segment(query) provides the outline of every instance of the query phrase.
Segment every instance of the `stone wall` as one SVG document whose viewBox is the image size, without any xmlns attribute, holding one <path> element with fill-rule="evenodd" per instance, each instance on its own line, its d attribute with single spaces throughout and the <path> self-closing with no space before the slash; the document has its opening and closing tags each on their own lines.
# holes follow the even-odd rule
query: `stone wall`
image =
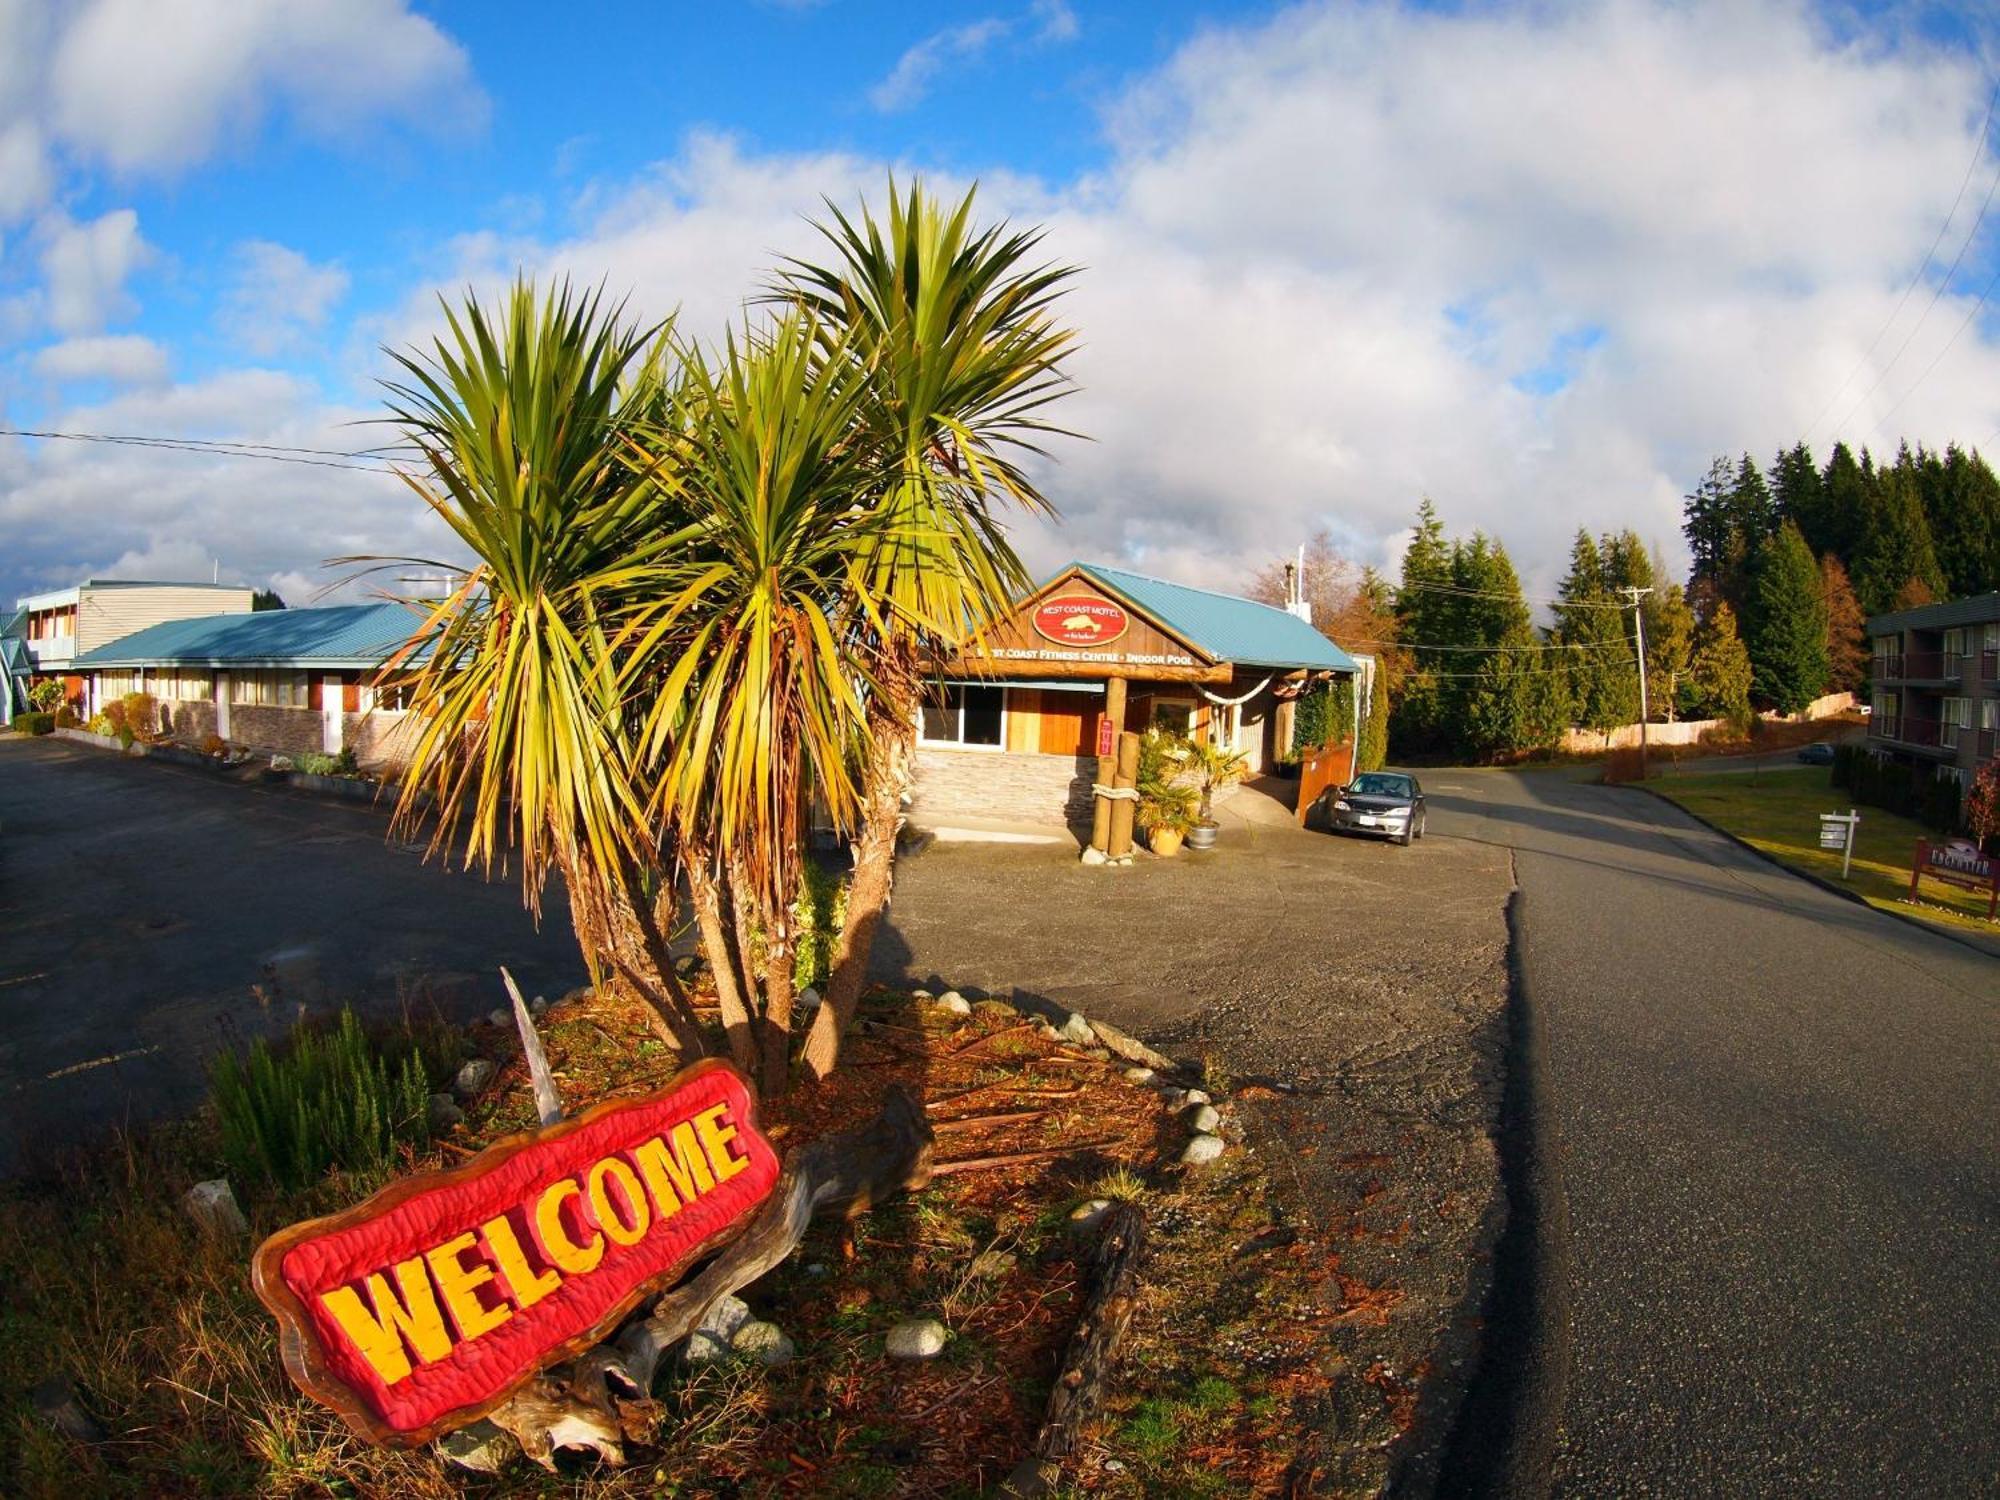
<svg viewBox="0 0 2000 1500">
<path fill-rule="evenodd" d="M 407 759 L 408 747 L 417 732 L 417 721 L 405 712 L 378 709 L 363 713 L 348 713 L 343 716 L 343 743 L 354 751 L 358 764 L 368 770 L 398 769 Z"/>
<path fill-rule="evenodd" d="M 293 755 L 321 752 L 324 740 L 324 719 L 319 710 L 233 703 L 230 710 L 232 742 L 257 749 Z"/>
<path fill-rule="evenodd" d="M 963 751 L 921 745 L 917 752 L 912 820 L 921 826 L 945 826 L 954 818 L 1044 823 L 1054 826 L 1089 827 L 1096 758 L 993 751 Z"/>
<path fill-rule="evenodd" d="M 163 731 L 175 739 L 197 746 L 209 735 L 216 732 L 217 715 L 212 699 L 196 701 L 167 701 L 160 704 L 163 721 Z"/>
</svg>

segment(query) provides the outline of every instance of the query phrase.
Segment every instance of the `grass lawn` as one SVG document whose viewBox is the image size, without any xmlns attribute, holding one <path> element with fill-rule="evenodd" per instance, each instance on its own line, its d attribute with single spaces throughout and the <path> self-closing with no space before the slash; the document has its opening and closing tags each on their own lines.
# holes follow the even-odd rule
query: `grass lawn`
<svg viewBox="0 0 2000 1500">
<path fill-rule="evenodd" d="M 1650 788 L 1787 865 L 1840 883 L 1841 853 L 1817 847 L 1819 813 L 1846 812 L 1853 805 L 1844 792 L 1832 788 L 1830 768 L 1810 767 L 1748 774 L 1673 777 L 1647 783 Z M 2000 937 L 2000 925 L 1985 920 L 1986 898 L 1963 889 L 1926 879 L 1918 905 L 1906 900 L 1916 841 L 1927 834 L 1920 824 L 1878 808 L 1863 807 L 1848 887 L 1874 905 L 1959 930 Z"/>
</svg>

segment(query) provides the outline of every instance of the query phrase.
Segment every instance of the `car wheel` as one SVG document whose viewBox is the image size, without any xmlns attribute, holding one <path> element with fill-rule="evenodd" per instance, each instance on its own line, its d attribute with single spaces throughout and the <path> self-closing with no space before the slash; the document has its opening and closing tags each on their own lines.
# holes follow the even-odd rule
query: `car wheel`
<svg viewBox="0 0 2000 1500">
<path fill-rule="evenodd" d="M 1412 844 L 1415 833 L 1415 824 L 1407 825 L 1404 830 L 1397 838 L 1397 842 L 1404 847 L 1408 847 Z"/>
<path fill-rule="evenodd" d="M 1415 828 L 1414 833 L 1415 838 L 1420 839 L 1424 837 L 1426 831 L 1427 819 L 1427 815 L 1420 816 Z"/>
</svg>

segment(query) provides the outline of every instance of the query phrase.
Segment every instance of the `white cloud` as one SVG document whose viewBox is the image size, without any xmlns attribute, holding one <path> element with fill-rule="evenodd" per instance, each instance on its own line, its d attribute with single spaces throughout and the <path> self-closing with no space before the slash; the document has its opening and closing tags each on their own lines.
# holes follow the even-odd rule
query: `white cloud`
<svg viewBox="0 0 2000 1500">
<path fill-rule="evenodd" d="M 1009 31 L 1008 22 L 997 18 L 987 18 L 935 32 L 906 50 L 886 76 L 869 90 L 869 102 L 879 111 L 890 113 L 910 108 L 923 99 L 940 74 L 953 63 L 972 60 Z"/>
<path fill-rule="evenodd" d="M 218 314 L 222 329 L 249 354 L 263 358 L 298 345 L 306 335 L 322 330 L 330 312 L 346 293 L 350 278 L 339 265 L 316 264 L 295 250 L 270 241 L 252 240 L 237 246 L 231 257 L 232 280 Z"/>
<path fill-rule="evenodd" d="M 129 277 L 153 258 L 153 251 L 139 231 L 136 211 L 121 208 L 82 224 L 54 214 L 40 226 L 43 243 L 41 259 L 48 322 L 61 333 L 87 333 L 130 314 L 135 305 L 125 286 Z"/>
<path fill-rule="evenodd" d="M 33 357 L 36 373 L 56 381 L 102 380 L 124 385 L 156 385 L 166 380 L 170 364 L 165 349 L 149 338 L 130 334 L 76 338 L 43 348 Z"/>
<path fill-rule="evenodd" d="M 1029 13 L 1037 25 L 1036 39 L 1045 42 L 1067 42 L 1075 39 L 1080 33 L 1078 18 L 1068 0 L 1033 0 Z"/>
<path fill-rule="evenodd" d="M 431 126 L 477 118 L 485 109 L 462 47 L 400 0 L 92 0 L 65 26 L 52 59 L 49 86 L 51 112 L 70 146 L 123 172 L 171 172 L 194 164 L 215 149 L 225 133 L 239 133 L 279 107 L 305 129 L 322 137 L 343 134 L 358 123 L 385 117 Z"/>
</svg>

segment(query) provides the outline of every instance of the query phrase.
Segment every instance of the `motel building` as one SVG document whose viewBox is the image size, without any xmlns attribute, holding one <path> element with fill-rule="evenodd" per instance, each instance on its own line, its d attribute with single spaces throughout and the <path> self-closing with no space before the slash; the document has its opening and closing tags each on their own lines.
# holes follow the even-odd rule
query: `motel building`
<svg viewBox="0 0 2000 1500">
<path fill-rule="evenodd" d="M 395 762 L 405 717 L 390 691 L 368 685 L 375 672 L 407 639 L 420 617 L 404 603 L 379 603 L 217 615 L 159 623 L 77 656 L 70 669 L 84 682 L 89 714 L 133 691 L 149 693 L 158 701 L 163 732 L 184 743 L 198 743 L 211 733 L 231 743 L 293 755 L 351 749 L 363 767 Z"/>
<path fill-rule="evenodd" d="M 944 664 L 919 727 L 911 822 L 942 837 L 1050 839 L 1090 832 L 1101 735 L 1160 726 L 1200 740 L 1220 741 L 1244 753 L 1252 779 L 1272 770 L 1291 747 L 1294 702 L 1310 685 L 1360 674 L 1361 664 L 1314 628 L 1303 602 L 1289 609 L 1080 561 L 1064 567 L 985 634 L 981 648 Z M 1288 813 L 1297 783 L 1264 783 L 1281 787 Z"/>
</svg>

